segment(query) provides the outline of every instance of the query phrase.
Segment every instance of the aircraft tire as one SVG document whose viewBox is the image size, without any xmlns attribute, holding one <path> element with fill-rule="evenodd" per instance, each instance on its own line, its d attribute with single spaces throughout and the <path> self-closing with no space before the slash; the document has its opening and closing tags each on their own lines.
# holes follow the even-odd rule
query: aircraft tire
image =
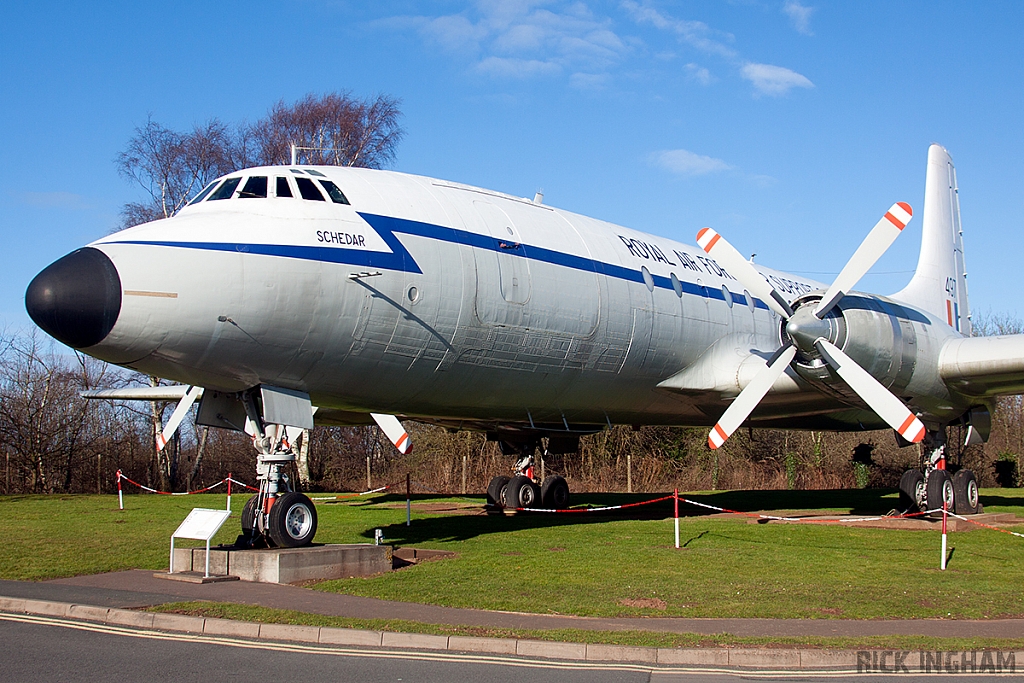
<svg viewBox="0 0 1024 683">
<path fill-rule="evenodd" d="M 252 537 L 256 526 L 256 507 L 259 498 L 259 494 L 254 494 L 244 505 L 241 515 L 241 524 L 242 534 L 247 537 Z"/>
<path fill-rule="evenodd" d="M 553 476 L 545 479 L 541 488 L 541 499 L 543 507 L 549 509 L 565 509 L 569 507 L 569 503 L 570 493 L 568 485 L 563 477 L 559 476 Z"/>
<path fill-rule="evenodd" d="M 927 503 L 928 509 L 935 510 L 941 510 L 943 506 L 943 499 L 945 499 L 948 510 L 953 510 L 955 499 L 952 479 L 946 470 L 933 469 L 929 474 L 927 478 Z"/>
<path fill-rule="evenodd" d="M 904 513 L 911 513 L 920 511 L 920 506 L 919 501 L 923 502 L 926 497 L 923 490 L 919 494 L 919 489 L 923 489 L 924 485 L 924 474 L 918 469 L 906 470 L 901 478 L 899 486 L 899 510 Z"/>
<path fill-rule="evenodd" d="M 506 489 L 505 498 L 506 507 L 511 508 L 528 508 L 537 507 L 541 499 L 541 490 L 530 478 L 523 475 L 518 475 L 511 479 Z"/>
<path fill-rule="evenodd" d="M 504 508 L 504 492 L 510 480 L 508 476 L 495 476 L 490 482 L 487 491 L 487 504 L 501 508 Z"/>
<path fill-rule="evenodd" d="M 303 494 L 295 492 L 288 492 L 281 495 L 275 500 L 268 517 L 268 529 L 271 541 L 278 547 L 298 547 L 309 545 L 312 541 L 317 529 L 317 515 L 315 507 L 310 499 Z"/>
<path fill-rule="evenodd" d="M 975 475 L 970 470 L 962 469 L 954 474 L 952 478 L 954 493 L 954 509 L 957 514 L 977 514 L 980 508 L 978 485 Z"/>
</svg>

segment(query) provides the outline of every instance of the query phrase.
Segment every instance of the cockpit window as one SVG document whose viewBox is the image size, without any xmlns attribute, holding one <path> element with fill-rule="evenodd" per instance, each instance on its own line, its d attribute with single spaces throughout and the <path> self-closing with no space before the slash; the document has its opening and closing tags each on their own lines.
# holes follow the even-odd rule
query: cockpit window
<svg viewBox="0 0 1024 683">
<path fill-rule="evenodd" d="M 217 185 L 219 181 L 214 181 L 209 184 L 194 198 L 189 202 L 189 205 L 197 204 L 203 200 Z"/>
<path fill-rule="evenodd" d="M 320 177 L 327 177 L 322 173 L 313 169 L 307 169 L 309 168 L 305 169 L 308 174 Z"/>
<path fill-rule="evenodd" d="M 276 197 L 294 197 L 286 177 L 276 177 Z"/>
<path fill-rule="evenodd" d="M 240 177 L 228 178 L 217 190 L 210 195 L 209 201 L 225 199 L 231 198 L 235 189 L 241 181 Z"/>
<path fill-rule="evenodd" d="M 350 204 L 343 192 L 332 181 L 326 180 L 319 180 L 320 184 L 325 188 L 332 201 L 336 203 L 348 205 Z"/>
<path fill-rule="evenodd" d="M 321 201 L 326 201 L 311 179 L 302 177 L 296 178 L 296 179 L 296 180 L 300 193 L 303 199 Z"/>
<path fill-rule="evenodd" d="M 263 176 L 251 176 L 246 182 L 239 194 L 239 198 L 267 198 L 268 186 L 267 177 Z"/>
<path fill-rule="evenodd" d="M 300 175 L 303 173 L 301 170 L 292 168 L 293 169 L 289 169 L 293 174 Z"/>
</svg>

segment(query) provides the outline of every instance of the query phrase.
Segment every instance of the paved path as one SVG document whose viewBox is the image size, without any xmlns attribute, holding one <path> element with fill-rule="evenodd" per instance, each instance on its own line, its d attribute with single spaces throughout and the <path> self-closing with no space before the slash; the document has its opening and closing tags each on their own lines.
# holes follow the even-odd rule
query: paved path
<svg viewBox="0 0 1024 683">
<path fill-rule="evenodd" d="M 295 586 L 244 582 L 239 581 L 198 585 L 156 578 L 151 571 L 131 570 L 40 582 L 0 581 L 0 595 L 112 607 L 135 607 L 185 600 L 205 600 L 255 605 L 344 617 L 401 619 L 427 623 L 524 629 L 643 630 L 682 633 L 725 633 L 749 637 L 918 635 L 940 637 L 983 637 L 1024 638 L 1024 619 L 984 620 L 721 619 L 661 618 L 600 618 L 514 613 L 443 607 L 383 600 L 324 592 Z"/>
</svg>

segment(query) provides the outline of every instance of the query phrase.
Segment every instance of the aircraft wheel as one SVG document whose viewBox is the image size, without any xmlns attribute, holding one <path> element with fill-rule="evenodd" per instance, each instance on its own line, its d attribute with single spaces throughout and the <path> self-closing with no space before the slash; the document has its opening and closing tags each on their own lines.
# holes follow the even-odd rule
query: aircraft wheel
<svg viewBox="0 0 1024 683">
<path fill-rule="evenodd" d="M 545 479 L 541 488 L 541 498 L 543 507 L 550 509 L 564 509 L 568 508 L 570 495 L 569 488 L 564 478 L 560 476 L 553 476 Z"/>
<path fill-rule="evenodd" d="M 952 480 L 954 492 L 954 509 L 957 514 L 977 514 L 979 510 L 979 492 L 976 477 L 970 470 L 962 469 L 953 474 Z"/>
<path fill-rule="evenodd" d="M 274 544 L 278 547 L 299 547 L 311 544 L 317 528 L 317 513 L 311 500 L 305 495 L 294 492 L 287 492 L 278 497 L 271 508 L 268 518 L 269 535 Z"/>
<path fill-rule="evenodd" d="M 511 479 L 506 489 L 505 496 L 505 503 L 507 508 L 525 508 L 538 507 L 541 497 L 541 492 L 539 487 L 530 478 L 523 475 L 519 475 Z"/>
<path fill-rule="evenodd" d="M 242 533 L 245 537 L 250 538 L 254 535 L 254 531 L 256 527 L 256 507 L 259 498 L 259 494 L 254 494 L 245 504 L 241 513 L 241 525 Z"/>
<path fill-rule="evenodd" d="M 948 511 L 954 509 L 954 490 L 952 478 L 946 470 L 933 469 L 929 474 L 927 478 L 927 504 L 928 508 L 933 510 L 937 509 L 942 510 L 944 500 Z"/>
<path fill-rule="evenodd" d="M 499 507 L 504 507 L 504 492 L 510 480 L 508 476 L 496 476 L 490 482 L 487 491 L 487 504 Z"/>
<path fill-rule="evenodd" d="M 901 478 L 899 486 L 899 509 L 906 513 L 918 512 L 925 501 L 926 497 L 925 479 L 923 473 L 917 469 L 905 471 Z"/>
</svg>

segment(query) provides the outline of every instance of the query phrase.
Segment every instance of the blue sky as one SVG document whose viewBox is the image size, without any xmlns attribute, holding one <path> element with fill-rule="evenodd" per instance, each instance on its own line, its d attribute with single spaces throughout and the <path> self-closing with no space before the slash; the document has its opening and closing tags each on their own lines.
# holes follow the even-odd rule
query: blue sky
<svg viewBox="0 0 1024 683">
<path fill-rule="evenodd" d="M 947 146 L 957 163 L 972 308 L 1021 315 L 1020 303 L 1024 166 L 1024 2 L 820 2 L 797 0 L 546 2 L 542 1 L 424 2 L 279 1 L 243 3 L 5 3 L 0 18 L 0 228 L 8 266 L 0 273 L 0 322 L 14 329 L 30 326 L 22 301 L 30 277 L 52 261 L 114 228 L 121 205 L 143 195 L 115 172 L 114 158 L 149 115 L 167 127 L 185 129 L 214 117 L 227 122 L 257 119 L 276 101 L 341 89 L 362 97 L 381 92 L 401 98 L 405 135 L 394 169 L 469 183 L 524 196 L 543 188 L 546 203 L 690 243 L 699 227 L 712 225 L 759 262 L 829 282 L 890 203 L 903 200 L 921 211 L 927 146 L 933 141 Z M 915 265 L 920 238 L 918 218 L 861 284 L 862 289 L 888 294 L 904 285 Z"/>
</svg>

